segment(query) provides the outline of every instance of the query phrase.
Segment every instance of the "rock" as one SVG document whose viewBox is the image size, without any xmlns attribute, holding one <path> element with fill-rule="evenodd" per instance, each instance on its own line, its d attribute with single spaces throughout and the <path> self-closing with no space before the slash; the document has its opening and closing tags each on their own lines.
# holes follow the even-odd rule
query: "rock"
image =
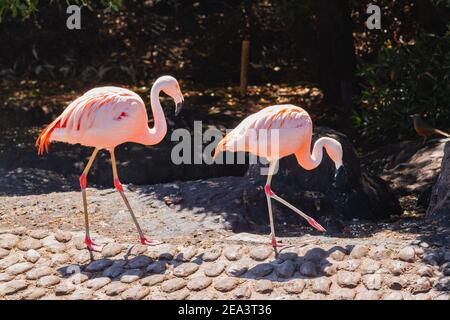
<svg viewBox="0 0 450 320">
<path fill-rule="evenodd" d="M 176 260 L 179 261 L 187 262 L 191 260 L 196 254 L 197 253 L 197 249 L 196 246 L 191 246 L 187 247 L 183 247 L 180 251 L 176 257 Z"/>
<path fill-rule="evenodd" d="M 450 250 L 448 250 L 444 252 L 443 255 L 443 261 L 446 262 L 450 262 Z"/>
<path fill-rule="evenodd" d="M 440 258 L 438 253 L 434 252 L 426 252 L 423 257 L 423 261 L 424 261 L 429 264 L 435 266 L 439 265 Z"/>
<path fill-rule="evenodd" d="M 133 258 L 128 262 L 127 267 L 133 269 L 147 267 L 152 261 L 149 257 L 141 255 L 142 256 L 137 256 Z"/>
<path fill-rule="evenodd" d="M 111 279 L 108 277 L 98 277 L 100 278 L 95 278 L 87 281 L 86 283 L 86 287 L 95 291 L 105 286 L 111 282 Z"/>
<path fill-rule="evenodd" d="M 338 267 L 339 270 L 343 270 L 350 271 L 352 272 L 357 270 L 359 267 L 361 263 L 362 262 L 358 259 L 350 259 L 339 263 L 337 267 Z"/>
<path fill-rule="evenodd" d="M 0 260 L 0 270 L 6 269 L 7 268 L 23 260 L 23 255 L 20 253 L 16 252 L 8 255 L 7 257 Z"/>
<path fill-rule="evenodd" d="M 306 285 L 305 281 L 301 279 L 296 279 L 288 282 L 284 285 L 284 289 L 287 293 L 292 294 L 300 294 L 304 289 Z"/>
<path fill-rule="evenodd" d="M 39 279 L 36 284 L 39 287 L 49 288 L 54 286 L 60 283 L 61 279 L 59 277 L 52 275 L 47 275 L 49 276 L 44 276 Z"/>
<path fill-rule="evenodd" d="M 33 249 L 31 249 L 27 251 L 24 256 L 25 260 L 27 260 L 29 262 L 33 263 L 37 262 L 40 258 L 41 256 L 39 252 Z"/>
<path fill-rule="evenodd" d="M 73 292 L 73 294 L 67 297 L 70 300 L 89 300 L 91 299 L 93 294 L 93 290 L 85 288 L 80 288 Z"/>
<path fill-rule="evenodd" d="M 256 281 L 255 286 L 255 291 L 261 293 L 266 294 L 264 293 L 269 293 L 273 291 L 273 286 L 271 281 L 263 279 L 264 280 L 260 280 Z"/>
<path fill-rule="evenodd" d="M 234 297 L 236 297 L 238 299 L 248 299 L 251 297 L 252 293 L 251 287 L 247 285 L 243 285 L 243 286 L 237 288 L 234 292 Z"/>
<path fill-rule="evenodd" d="M 215 247 L 206 251 L 203 255 L 203 260 L 207 262 L 211 262 L 216 260 L 220 257 L 222 252 L 222 248 L 220 247 Z"/>
<path fill-rule="evenodd" d="M 175 257 L 177 252 L 177 248 L 175 246 L 168 244 L 162 244 L 155 247 L 151 247 L 151 252 L 149 253 L 150 257 L 156 260 L 156 259 L 163 260 L 171 260 Z"/>
<path fill-rule="evenodd" d="M 22 280 L 14 280 L 0 284 L 0 297 L 6 295 L 10 295 L 22 290 L 26 289 L 28 285 L 27 285 L 26 281 Z"/>
<path fill-rule="evenodd" d="M 443 276 L 450 276 L 450 263 L 446 262 L 448 263 L 444 263 L 440 268 L 441 272 L 445 275 Z"/>
<path fill-rule="evenodd" d="M 5 249 L 1 248 L 0 248 L 0 259 L 1 259 L 7 256 L 8 254 L 9 256 L 10 250 Z"/>
<path fill-rule="evenodd" d="M 155 261 L 147 267 L 146 271 L 150 273 L 160 274 L 165 272 L 166 270 L 166 264 L 168 264 L 164 261 Z"/>
<path fill-rule="evenodd" d="M 403 278 L 398 277 L 395 277 L 391 278 L 387 281 L 388 287 L 394 290 L 400 290 L 406 287 L 407 285 L 407 280 L 406 280 Z"/>
<path fill-rule="evenodd" d="M 381 263 L 375 260 L 368 258 L 364 259 L 363 259 L 360 265 L 360 271 L 363 275 L 366 274 L 373 274 L 378 271 L 381 267 Z"/>
<path fill-rule="evenodd" d="M 125 262 L 124 260 L 123 263 L 115 263 L 103 271 L 103 276 L 111 278 L 115 278 L 119 276 L 125 272 L 124 266 Z"/>
<path fill-rule="evenodd" d="M 272 272 L 274 268 L 272 264 L 266 263 L 261 263 L 257 265 L 250 269 L 250 272 L 257 277 L 263 277 L 268 275 Z"/>
<path fill-rule="evenodd" d="M 234 289 L 238 286 L 239 282 L 236 278 L 229 277 L 225 277 L 220 279 L 215 283 L 214 287 L 217 291 L 224 292 L 228 292 Z"/>
<path fill-rule="evenodd" d="M 71 283 L 69 282 L 65 282 L 67 283 L 60 284 L 55 287 L 55 292 L 56 296 L 62 296 L 67 295 L 71 293 L 75 290 L 75 286 Z"/>
<path fill-rule="evenodd" d="M 178 277 L 186 277 L 194 273 L 199 269 L 199 265 L 195 263 L 183 263 L 178 266 L 173 270 L 173 274 Z M 222 269 L 223 271 L 223 267 L 222 265 Z"/>
<path fill-rule="evenodd" d="M 222 273 L 225 267 L 226 266 L 222 263 L 208 263 L 207 265 L 206 263 L 203 270 L 205 275 L 209 277 L 216 277 Z"/>
<path fill-rule="evenodd" d="M 274 251 L 273 248 L 266 246 L 259 246 L 252 248 L 250 252 L 250 257 L 255 260 L 258 261 L 263 261 L 267 259 L 273 252 Z"/>
<path fill-rule="evenodd" d="M 27 239 L 20 241 L 17 245 L 18 249 L 25 251 L 32 249 L 36 250 L 42 247 L 42 245 L 41 241 L 38 240 L 33 238 L 27 238 Z"/>
<path fill-rule="evenodd" d="M 369 253 L 369 256 L 374 259 L 377 260 L 383 260 L 388 259 L 391 257 L 392 251 L 383 246 L 374 246 L 376 247 L 372 247 Z"/>
<path fill-rule="evenodd" d="M 348 288 L 352 288 L 356 287 L 359 283 L 361 276 L 359 273 L 353 272 L 343 271 L 339 271 L 337 274 L 337 283 L 342 287 Z"/>
<path fill-rule="evenodd" d="M 240 261 L 229 265 L 226 270 L 227 275 L 237 277 L 239 277 L 246 273 L 248 270 L 248 264 L 244 262 Z"/>
<path fill-rule="evenodd" d="M 333 291 L 333 298 L 337 300 L 350 300 L 354 299 L 355 295 L 355 291 L 351 289 L 345 288 L 339 288 Z"/>
<path fill-rule="evenodd" d="M 299 270 L 301 275 L 309 277 L 313 277 L 317 276 L 317 271 L 316 266 L 314 263 L 310 262 L 305 262 L 300 265 Z"/>
<path fill-rule="evenodd" d="M 167 293 L 171 293 L 175 291 L 177 291 L 185 287 L 186 286 L 186 282 L 184 279 L 180 278 L 175 278 L 166 281 L 162 283 L 161 288 L 161 290 Z"/>
<path fill-rule="evenodd" d="M 242 250 L 241 246 L 237 245 L 232 245 L 225 248 L 224 253 L 225 256 L 228 260 L 233 261 L 239 260 L 241 258 L 243 253 Z"/>
<path fill-rule="evenodd" d="M 415 260 L 415 251 L 413 247 L 409 246 L 408 246 L 401 249 L 398 254 L 398 258 L 403 261 L 408 262 L 414 262 Z"/>
<path fill-rule="evenodd" d="M 363 281 L 365 285 L 368 290 L 377 290 L 381 289 L 383 281 L 383 279 L 381 275 L 379 274 L 370 274 L 372 275 L 365 276 L 363 279 Z"/>
<path fill-rule="evenodd" d="M 147 296 L 150 292 L 150 288 L 141 286 L 139 285 L 135 285 L 128 289 L 122 293 L 121 298 L 127 300 L 140 300 Z"/>
<path fill-rule="evenodd" d="M 90 254 L 88 250 L 79 251 L 79 252 L 73 256 L 73 258 L 76 262 L 80 264 L 84 264 L 91 260 Z"/>
<path fill-rule="evenodd" d="M 383 296 L 383 300 L 403 300 L 403 296 L 401 292 L 399 291 L 394 291 L 386 293 Z"/>
<path fill-rule="evenodd" d="M 450 210 L 450 199 L 449 195 L 450 177 L 450 143 L 446 141 L 444 149 L 444 155 L 442 159 L 440 171 L 436 182 L 433 187 L 428 208 L 427 207 L 426 218 L 430 219 L 434 218 L 441 219 L 446 222 L 446 216 L 448 220 L 448 213 Z"/>
<path fill-rule="evenodd" d="M 418 268 L 417 272 L 420 276 L 425 277 L 433 277 L 434 273 L 433 269 L 431 267 L 427 266 L 422 266 Z"/>
<path fill-rule="evenodd" d="M 140 280 L 141 285 L 148 286 L 152 286 L 160 283 L 167 279 L 165 275 L 157 274 L 156 274 L 144 278 Z"/>
<path fill-rule="evenodd" d="M 193 278 L 187 283 L 187 287 L 189 290 L 198 291 L 205 289 L 211 285 L 212 281 L 212 279 L 208 277 L 202 276 L 198 276 Z"/>
<path fill-rule="evenodd" d="M 420 293 L 415 295 L 412 297 L 416 300 L 433 300 L 431 296 L 429 295 L 431 294 L 425 293 Z"/>
<path fill-rule="evenodd" d="M 43 288 L 39 288 L 35 287 L 37 288 L 30 288 L 24 291 L 22 295 L 22 299 L 31 300 L 36 300 L 41 298 L 46 295 L 47 291 Z"/>
<path fill-rule="evenodd" d="M 12 265 L 5 270 L 8 274 L 13 275 L 19 275 L 23 273 L 28 271 L 33 268 L 33 264 L 32 264 L 28 262 L 23 262 Z"/>
<path fill-rule="evenodd" d="M 356 245 L 352 250 L 350 254 L 350 257 L 355 259 L 359 259 L 364 257 L 367 256 L 368 253 L 370 248 L 366 245 Z"/>
<path fill-rule="evenodd" d="M 285 247 L 287 248 L 282 248 L 279 253 L 277 259 L 281 261 L 292 260 L 296 260 L 298 257 L 298 249 L 294 247 Z"/>
<path fill-rule="evenodd" d="M 51 260 L 52 267 L 53 266 L 57 266 L 62 265 L 67 263 L 70 259 L 69 255 L 65 253 L 60 253 L 62 254 L 56 254 L 52 255 Z"/>
<path fill-rule="evenodd" d="M 55 239 L 59 242 L 65 243 L 69 242 L 72 238 L 72 234 L 69 232 L 65 232 L 60 230 L 55 233 Z"/>
<path fill-rule="evenodd" d="M 5 273 L 0 273 L 0 282 L 7 282 L 13 280 L 14 277 L 12 275 Z"/>
<path fill-rule="evenodd" d="M 121 275 L 120 280 L 123 283 L 131 283 L 136 281 L 141 278 L 142 274 L 142 271 L 139 269 L 130 269 Z"/>
<path fill-rule="evenodd" d="M 121 253 L 124 248 L 123 245 L 112 242 L 107 244 L 102 248 L 102 256 L 105 258 L 113 257 Z"/>
<path fill-rule="evenodd" d="M 0 234 L 0 248 L 7 249 L 9 250 L 15 247 L 18 243 L 20 239 L 18 236 L 11 234 L 5 233 L 7 234 Z"/>
<path fill-rule="evenodd" d="M 127 290 L 128 286 L 126 284 L 119 282 L 112 282 L 104 287 L 105 291 L 105 294 L 109 296 L 116 296 Z"/>
<path fill-rule="evenodd" d="M 412 293 L 415 294 L 421 293 L 425 293 L 431 290 L 432 286 L 432 285 L 429 279 L 424 277 L 420 277 L 422 278 L 417 279 L 413 285 L 412 286 Z"/>
<path fill-rule="evenodd" d="M 49 234 L 50 233 L 46 230 L 40 229 L 36 229 L 31 231 L 30 230 L 29 236 L 35 239 L 41 240 L 42 239 L 46 238 Z"/>
<path fill-rule="evenodd" d="M 446 292 L 450 291 L 450 280 L 447 276 L 446 278 L 440 278 L 436 286 L 436 289 L 440 291 L 446 291 Z"/>
<path fill-rule="evenodd" d="M 102 271 L 113 264 L 113 261 L 109 259 L 100 259 L 90 263 L 86 268 L 86 271 L 89 272 L 98 272 Z"/>
<path fill-rule="evenodd" d="M 407 266 L 404 262 L 398 261 L 394 261 L 390 264 L 389 269 L 392 274 L 397 276 L 403 274 L 406 270 Z"/>
<path fill-rule="evenodd" d="M 379 291 L 371 290 L 365 290 L 360 292 L 356 295 L 355 300 L 378 300 L 381 298 L 381 294 Z"/>
<path fill-rule="evenodd" d="M 31 280 L 36 280 L 46 276 L 52 275 L 53 273 L 53 269 L 47 266 L 39 266 L 30 271 L 26 274 L 26 279 Z"/>
<path fill-rule="evenodd" d="M 317 212 L 317 205 L 320 204 L 320 216 L 327 219 L 349 220 L 353 218 L 358 218 L 368 220 L 388 219 L 391 214 L 400 214 L 402 210 L 397 198 L 384 180 L 370 174 L 361 172 L 360 162 L 349 139 L 343 134 L 333 130 L 314 126 L 313 144 L 319 137 L 330 136 L 339 140 L 343 147 L 345 171 L 339 174 L 337 184 L 334 180 L 335 167 L 329 156 L 324 156 L 321 165 L 314 170 L 308 171 L 300 167 L 294 155 L 282 158 L 279 162 L 279 169 L 277 174 L 276 185 L 280 197 L 287 199 L 295 206 L 300 208 L 305 212 Z M 243 200 L 246 205 L 244 219 L 247 224 L 267 226 L 267 217 L 259 213 L 267 211 L 265 192 L 261 192 L 266 182 L 266 176 L 261 174 L 261 169 L 266 166 L 259 163 L 249 165 L 246 176 L 249 186 L 244 189 Z M 283 206 L 276 204 L 277 213 L 274 218 L 276 224 L 298 225 L 305 222 L 297 215 L 293 215 L 291 211 Z"/>
<path fill-rule="evenodd" d="M 321 278 L 313 279 L 311 283 L 311 288 L 314 293 L 329 294 L 331 285 L 332 284 L 331 280 L 325 277 L 319 277 Z"/>
<path fill-rule="evenodd" d="M 329 261 L 325 260 L 322 260 L 319 266 L 319 270 L 321 273 L 322 274 L 328 276 L 333 276 L 337 271 L 337 265 L 335 264 L 330 264 Z"/>
<path fill-rule="evenodd" d="M 167 297 L 168 300 L 184 300 L 188 298 L 190 294 L 189 290 L 185 289 L 184 289 L 168 294 Z"/>
<path fill-rule="evenodd" d="M 309 249 L 304 255 L 304 259 L 313 262 L 318 262 L 322 260 L 322 259 L 326 257 L 327 253 L 326 251 L 319 247 L 314 247 L 316 248 Z"/>
<path fill-rule="evenodd" d="M 70 277 L 69 279 L 73 285 L 78 285 L 85 282 L 89 279 L 89 276 L 83 273 L 76 273 Z"/>
<path fill-rule="evenodd" d="M 288 260 L 286 260 L 277 266 L 275 270 L 277 275 L 281 278 L 288 278 L 292 277 L 295 271 L 296 267 L 292 261 Z"/>
<path fill-rule="evenodd" d="M 336 261 L 343 261 L 345 259 L 346 255 L 347 254 L 343 251 L 345 250 L 335 249 L 337 250 L 333 250 L 330 254 L 330 258 L 331 258 Z"/>
</svg>

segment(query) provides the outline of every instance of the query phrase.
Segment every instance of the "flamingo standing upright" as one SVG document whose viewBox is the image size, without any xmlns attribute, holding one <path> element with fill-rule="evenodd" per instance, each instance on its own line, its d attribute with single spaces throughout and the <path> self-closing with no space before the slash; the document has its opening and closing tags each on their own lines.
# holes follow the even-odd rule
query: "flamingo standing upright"
<svg viewBox="0 0 450 320">
<path fill-rule="evenodd" d="M 49 125 L 43 130 L 37 139 L 38 154 L 43 154 L 44 150 L 48 152 L 48 146 L 51 141 L 58 141 L 73 144 L 78 143 L 85 146 L 94 147 L 93 153 L 79 179 L 82 193 L 85 222 L 85 244 L 89 250 L 99 251 L 100 247 L 93 242 L 90 236 L 86 194 L 87 176 L 99 150 L 104 149 L 110 151 L 111 157 L 114 186 L 120 194 L 136 226 L 142 244 L 151 245 L 159 244 L 160 242 L 146 238 L 123 191 L 122 185 L 119 179 L 114 150 L 116 146 L 126 142 L 133 142 L 148 145 L 154 145 L 159 143 L 167 133 L 167 126 L 164 114 L 159 99 L 159 95 L 162 91 L 174 99 L 176 105 L 175 114 L 179 113 L 184 99 L 179 85 L 176 79 L 171 76 L 162 76 L 156 80 L 151 90 L 150 99 L 154 120 L 154 128 L 148 128 L 148 118 L 144 102 L 139 95 L 127 89 L 112 86 L 95 88 L 87 92 L 75 100 Z"/>
<path fill-rule="evenodd" d="M 341 144 L 335 139 L 324 137 L 318 139 L 315 143 L 311 155 L 312 127 L 312 121 L 308 113 L 301 108 L 293 105 L 273 105 L 265 108 L 247 117 L 221 140 L 215 149 L 214 158 L 222 151 L 229 151 L 233 152 L 242 151 L 266 158 L 269 162 L 269 166 L 266 184 L 264 188 L 267 200 L 272 241 L 272 245 L 275 249 L 279 246 L 276 239 L 272 212 L 271 199 L 278 201 L 291 209 L 305 219 L 312 226 L 320 231 L 326 231 L 319 223 L 285 200 L 275 194 L 271 189 L 271 181 L 279 159 L 294 154 L 300 166 L 308 170 L 316 168 L 322 161 L 323 147 L 335 164 L 335 178 L 343 169 L 343 153 Z"/>
</svg>

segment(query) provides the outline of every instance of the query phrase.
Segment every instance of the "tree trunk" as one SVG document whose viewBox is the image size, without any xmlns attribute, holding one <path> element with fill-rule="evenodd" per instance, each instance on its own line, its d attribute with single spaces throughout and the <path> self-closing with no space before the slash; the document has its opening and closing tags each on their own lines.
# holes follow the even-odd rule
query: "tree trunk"
<svg viewBox="0 0 450 320">
<path fill-rule="evenodd" d="M 436 182 L 433 188 L 429 205 L 426 214 L 427 218 L 433 218 L 440 217 L 444 218 L 448 222 L 450 222 L 450 166 L 450 142 L 447 142 L 444 149 L 444 156 L 442 160 L 441 169 L 440 173 Z"/>
</svg>

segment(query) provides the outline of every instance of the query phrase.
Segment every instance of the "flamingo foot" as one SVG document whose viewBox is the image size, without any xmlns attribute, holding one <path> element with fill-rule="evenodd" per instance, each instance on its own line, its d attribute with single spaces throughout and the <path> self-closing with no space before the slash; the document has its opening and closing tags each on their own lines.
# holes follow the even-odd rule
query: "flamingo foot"
<svg viewBox="0 0 450 320">
<path fill-rule="evenodd" d="M 316 220 L 310 217 L 310 218 L 307 219 L 307 222 L 313 227 L 319 231 L 324 232 L 326 232 L 326 229 L 319 224 Z"/>
<path fill-rule="evenodd" d="M 86 236 L 84 242 L 86 245 L 86 247 L 89 251 L 100 252 L 102 251 L 102 246 L 98 245 L 93 242 L 91 238 Z"/>
<path fill-rule="evenodd" d="M 162 242 L 161 241 L 149 239 L 145 237 L 140 237 L 140 240 L 141 244 L 152 246 L 154 246 L 162 244 Z"/>
<path fill-rule="evenodd" d="M 273 248 L 275 249 L 276 248 L 281 248 L 286 246 L 283 244 L 278 244 L 277 240 L 275 239 L 277 238 L 272 238 L 272 239 L 271 243 Z"/>
</svg>

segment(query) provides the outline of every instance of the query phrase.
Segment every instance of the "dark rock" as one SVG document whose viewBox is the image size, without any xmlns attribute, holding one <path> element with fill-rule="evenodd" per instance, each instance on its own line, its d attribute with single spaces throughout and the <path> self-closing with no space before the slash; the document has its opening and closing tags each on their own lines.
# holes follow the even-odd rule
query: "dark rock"
<svg viewBox="0 0 450 320">
<path fill-rule="evenodd" d="M 427 210 L 426 217 L 430 218 L 435 217 L 442 217 L 448 225 L 450 222 L 450 216 L 447 214 L 450 210 L 450 146 L 450 142 L 446 142 L 444 149 L 444 155 L 442 159 L 441 167 L 439 175 L 437 181 L 433 187 L 429 205 Z"/>
</svg>

